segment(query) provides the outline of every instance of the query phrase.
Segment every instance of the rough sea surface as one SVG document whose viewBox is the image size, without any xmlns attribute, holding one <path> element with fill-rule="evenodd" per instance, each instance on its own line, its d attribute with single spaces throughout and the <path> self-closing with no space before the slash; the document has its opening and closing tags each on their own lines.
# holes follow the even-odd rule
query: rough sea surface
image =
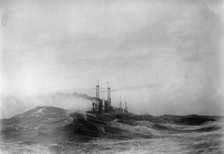
<svg viewBox="0 0 224 154">
<path fill-rule="evenodd" d="M 98 153 L 103 154 L 107 153 L 128 154 L 154 154 L 158 153 L 181 154 L 196 154 L 200 153 L 211 154 L 220 154 L 224 153 L 224 122 L 223 118 L 201 117 L 194 115 L 185 117 L 167 116 L 156 117 L 146 116 L 144 117 L 131 115 L 112 115 L 106 115 L 100 117 L 90 114 L 88 115 L 79 113 L 73 114 L 69 113 L 65 110 L 52 107 L 38 107 L 34 109 L 9 119 L 2 120 L 0 152 L 4 154 L 37 154 L 41 153 L 46 154 L 57 154 L 64 153 L 69 154 Z"/>
</svg>

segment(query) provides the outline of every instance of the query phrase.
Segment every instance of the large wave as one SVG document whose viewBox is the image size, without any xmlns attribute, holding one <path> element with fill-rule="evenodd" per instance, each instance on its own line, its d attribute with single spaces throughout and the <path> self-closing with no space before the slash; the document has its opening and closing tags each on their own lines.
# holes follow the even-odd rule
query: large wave
<svg viewBox="0 0 224 154">
<path fill-rule="evenodd" d="M 219 140 L 222 135 L 223 122 L 221 122 L 222 118 L 218 117 L 208 117 L 191 115 L 186 118 L 201 121 L 197 124 L 194 122 L 182 122 L 187 116 L 167 116 L 155 117 L 148 115 L 141 115 L 127 114 L 111 113 L 93 114 L 89 112 L 72 112 L 60 108 L 47 106 L 40 106 L 11 118 L 1 120 L 2 125 L 1 132 L 1 140 L 0 149 L 5 153 L 19 153 L 18 151 L 34 153 L 42 151 L 45 153 L 54 153 L 59 150 L 65 153 L 73 152 L 80 153 L 86 153 L 91 152 L 100 153 L 100 151 L 115 153 L 124 152 L 133 152 L 137 153 L 136 150 L 139 152 L 136 148 L 139 146 L 148 151 L 147 144 L 161 144 L 162 147 L 164 144 L 180 142 L 184 145 L 179 149 L 186 150 L 193 148 L 193 150 L 199 150 L 206 145 L 210 148 L 219 148 L 220 146 Z M 129 149 L 123 149 L 121 145 L 130 146 Z M 105 149 L 101 149 L 103 144 L 106 144 Z M 84 145 L 88 146 L 88 150 L 86 151 Z M 195 142 L 195 146 L 191 145 L 191 142 Z M 122 148 L 116 152 L 116 148 Z M 94 149 L 93 143 L 97 147 Z M 187 148 L 188 145 L 191 148 Z"/>
</svg>

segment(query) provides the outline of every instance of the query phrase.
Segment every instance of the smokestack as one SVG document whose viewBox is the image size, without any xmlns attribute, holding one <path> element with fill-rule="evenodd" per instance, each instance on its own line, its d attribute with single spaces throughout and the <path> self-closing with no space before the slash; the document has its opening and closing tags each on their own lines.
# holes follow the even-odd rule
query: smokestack
<svg viewBox="0 0 224 154">
<path fill-rule="evenodd" d="M 125 109 L 126 113 L 128 110 L 127 106 L 127 102 L 125 102 Z"/>
<path fill-rule="evenodd" d="M 106 83 L 108 84 L 107 87 L 108 85 L 107 92 L 107 99 L 110 105 L 111 105 L 111 88 L 109 86 L 109 82 Z"/>
<path fill-rule="evenodd" d="M 101 97 L 99 95 L 99 80 L 97 81 L 96 90 L 96 98 L 97 98 Z"/>
<path fill-rule="evenodd" d="M 121 98 L 120 96 L 120 104 L 119 105 L 120 109 L 122 109 L 122 105 Z"/>
</svg>

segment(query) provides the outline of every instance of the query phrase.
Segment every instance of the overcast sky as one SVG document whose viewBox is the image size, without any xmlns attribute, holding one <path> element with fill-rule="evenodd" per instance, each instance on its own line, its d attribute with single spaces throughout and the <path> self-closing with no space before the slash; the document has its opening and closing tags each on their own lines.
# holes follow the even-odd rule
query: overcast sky
<svg viewBox="0 0 224 154">
<path fill-rule="evenodd" d="M 108 80 L 113 90 L 112 96 L 113 104 L 117 106 L 120 96 L 128 102 L 130 110 L 137 113 L 166 114 L 211 114 L 216 115 L 220 113 L 224 98 L 224 59 L 222 42 L 223 12 L 223 4 L 221 0 L 141 0 L 76 0 L 72 1 L 54 0 L 20 0 L 0 0 L 1 18 L 1 93 L 5 95 L 28 95 L 45 94 L 57 92 L 71 92 L 76 91 L 86 93 L 93 96 L 95 93 L 94 88 L 98 77 L 103 88 Z M 106 96 L 102 91 L 101 96 Z"/>
</svg>

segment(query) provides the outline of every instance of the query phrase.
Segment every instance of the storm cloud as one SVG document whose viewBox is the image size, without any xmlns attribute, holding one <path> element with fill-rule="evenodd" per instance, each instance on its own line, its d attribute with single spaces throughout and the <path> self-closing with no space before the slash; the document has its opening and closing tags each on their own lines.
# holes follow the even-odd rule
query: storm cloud
<svg viewBox="0 0 224 154">
<path fill-rule="evenodd" d="M 84 90 L 94 87 L 99 77 L 102 86 L 106 87 L 106 82 L 109 81 L 113 90 L 112 97 L 114 105 L 118 103 L 120 96 L 128 102 L 130 110 L 137 113 L 166 114 L 210 114 L 215 115 L 220 114 L 223 101 L 223 63 L 222 45 L 221 43 L 223 31 L 223 4 L 221 0 L 181 0 L 142 0 L 138 1 L 132 0 L 110 1 L 106 0 L 66 1 L 59 0 L 53 1 L 48 0 L 20 1 L 11 0 L 5 1 L 0 1 L 1 7 L 1 90 L 3 95 L 37 95 L 58 92 L 66 92 L 70 93 L 82 89 L 81 93 L 86 93 L 93 96 L 95 94 L 94 90 Z"/>
</svg>

